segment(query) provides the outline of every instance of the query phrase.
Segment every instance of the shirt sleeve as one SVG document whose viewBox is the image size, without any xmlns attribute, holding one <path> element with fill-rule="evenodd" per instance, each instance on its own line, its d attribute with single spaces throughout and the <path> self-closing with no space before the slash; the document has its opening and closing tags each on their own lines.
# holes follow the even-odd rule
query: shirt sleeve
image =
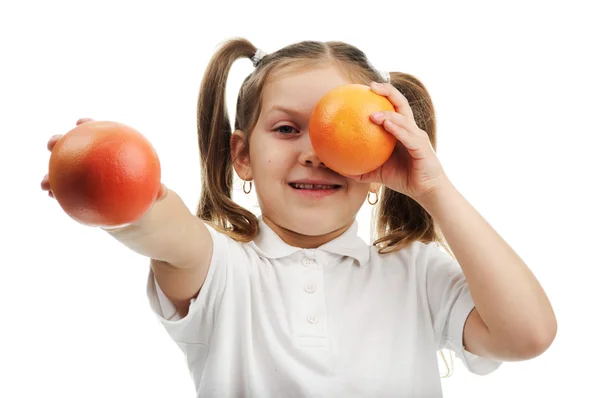
<svg viewBox="0 0 600 398">
<path fill-rule="evenodd" d="M 426 263 L 422 265 L 427 266 L 426 285 L 429 307 L 433 320 L 434 330 L 436 338 L 439 343 L 438 349 L 446 348 L 452 350 L 470 372 L 480 375 L 486 375 L 498 369 L 503 362 L 478 356 L 467 351 L 464 346 L 463 339 L 463 332 L 467 318 L 475 307 L 466 278 L 458 262 L 437 243 L 425 244 Z"/>
<path fill-rule="evenodd" d="M 178 343 L 197 344 L 208 344 L 212 334 L 214 323 L 227 281 L 228 265 L 228 247 L 233 244 L 231 238 L 215 230 L 211 226 L 207 225 L 213 241 L 213 253 L 205 281 L 197 297 L 191 299 L 188 314 L 183 318 L 178 314 L 174 305 L 165 295 L 156 281 L 154 273 L 150 266 L 146 290 L 151 310 L 173 340 Z"/>
</svg>

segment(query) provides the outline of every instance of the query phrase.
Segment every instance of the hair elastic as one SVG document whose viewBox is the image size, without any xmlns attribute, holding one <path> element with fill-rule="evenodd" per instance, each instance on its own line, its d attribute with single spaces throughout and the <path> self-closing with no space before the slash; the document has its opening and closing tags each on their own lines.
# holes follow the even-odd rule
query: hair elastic
<svg viewBox="0 0 600 398">
<path fill-rule="evenodd" d="M 267 53 L 260 49 L 257 49 L 253 57 L 251 57 L 252 62 L 254 67 L 257 67 L 260 62 Z"/>
<path fill-rule="evenodd" d="M 385 71 L 378 71 L 380 75 L 384 82 L 389 83 L 391 82 L 391 77 L 389 72 Z"/>
</svg>

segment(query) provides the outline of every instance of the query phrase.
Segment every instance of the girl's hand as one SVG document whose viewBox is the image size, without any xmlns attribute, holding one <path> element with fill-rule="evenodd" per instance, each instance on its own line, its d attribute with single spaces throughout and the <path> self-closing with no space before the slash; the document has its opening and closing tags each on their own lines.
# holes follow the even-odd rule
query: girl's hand
<svg viewBox="0 0 600 398">
<path fill-rule="evenodd" d="M 41 187 L 43 191 L 48 191 L 48 195 L 53 198 L 54 198 L 49 182 L 47 173 L 43 178 L 41 183 Z M 51 152 L 57 142 L 64 134 L 58 134 L 60 135 L 55 135 L 50 138 L 47 144 L 47 149 Z M 75 125 L 79 125 L 86 122 L 92 121 L 94 119 L 86 118 L 82 118 L 77 121 Z"/>
<path fill-rule="evenodd" d="M 375 123 L 381 125 L 398 140 L 396 147 L 388 161 L 379 168 L 369 173 L 357 176 L 346 176 L 357 181 L 368 183 L 378 183 L 383 184 L 393 190 L 406 195 L 416 200 L 437 189 L 447 178 L 440 162 L 436 155 L 426 132 L 420 129 L 417 125 L 407 99 L 393 86 L 388 83 L 384 84 L 372 83 L 371 90 L 377 94 L 384 96 L 391 102 L 396 111 L 379 112 L 371 115 L 371 120 Z"/>
</svg>

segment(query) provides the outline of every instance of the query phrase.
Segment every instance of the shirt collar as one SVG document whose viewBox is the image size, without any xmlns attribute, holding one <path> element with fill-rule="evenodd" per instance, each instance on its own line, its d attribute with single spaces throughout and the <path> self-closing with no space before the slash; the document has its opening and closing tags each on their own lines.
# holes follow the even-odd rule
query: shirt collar
<svg viewBox="0 0 600 398">
<path fill-rule="evenodd" d="M 351 257 L 357 260 L 359 265 L 362 266 L 368 263 L 370 259 L 370 247 L 358 235 L 358 224 L 355 219 L 351 226 L 341 235 L 333 240 L 322 245 L 316 249 L 338 255 Z M 261 215 L 259 218 L 259 231 L 257 235 L 251 243 L 260 255 L 272 259 L 276 259 L 289 256 L 303 249 L 304 248 L 291 246 L 286 243 L 266 224 Z"/>
</svg>

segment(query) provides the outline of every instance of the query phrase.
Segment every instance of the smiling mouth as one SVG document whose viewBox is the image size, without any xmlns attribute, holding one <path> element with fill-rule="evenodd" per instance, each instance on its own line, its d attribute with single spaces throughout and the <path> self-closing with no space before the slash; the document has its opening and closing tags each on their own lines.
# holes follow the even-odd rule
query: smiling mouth
<svg viewBox="0 0 600 398">
<path fill-rule="evenodd" d="M 293 183 L 288 184 L 293 188 L 295 189 L 302 190 L 324 190 L 341 188 L 341 185 L 334 184 L 332 185 L 315 184 Z"/>
</svg>

